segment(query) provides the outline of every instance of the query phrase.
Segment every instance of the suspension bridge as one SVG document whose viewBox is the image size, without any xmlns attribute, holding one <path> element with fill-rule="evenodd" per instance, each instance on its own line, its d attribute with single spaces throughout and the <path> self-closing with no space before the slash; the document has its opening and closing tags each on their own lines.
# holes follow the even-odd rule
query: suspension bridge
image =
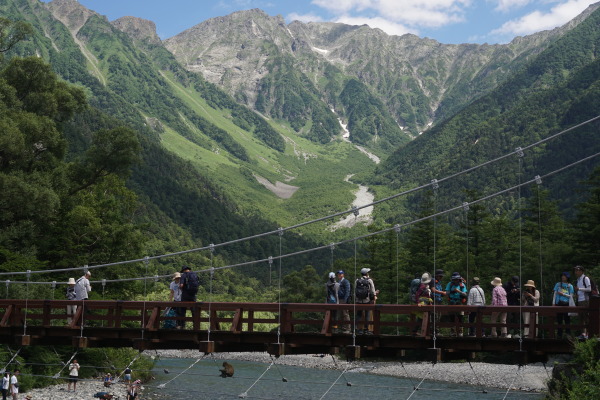
<svg viewBox="0 0 600 400">
<path fill-rule="evenodd" d="M 132 347 L 139 350 L 168 349 L 196 349 L 204 353 L 223 352 L 267 352 L 276 356 L 292 354 L 344 354 L 350 359 L 366 357 L 397 358 L 412 350 L 421 351 L 424 358 L 440 361 L 472 358 L 476 352 L 514 352 L 521 363 L 544 361 L 550 354 L 573 352 L 573 341 L 556 336 L 558 313 L 587 314 L 589 321 L 587 328 L 591 336 L 600 335 L 600 297 L 592 297 L 588 310 L 580 307 L 450 306 L 432 306 L 380 305 L 277 303 L 99 301 L 42 300 L 0 300 L 0 342 L 12 345 L 65 345 L 77 348 L 96 347 Z M 334 316 L 346 309 L 351 315 L 370 310 L 373 316 L 370 322 L 373 335 L 358 335 L 355 323 L 349 333 L 340 333 L 343 322 Z M 502 325 L 490 322 L 491 312 L 531 313 L 530 323 L 526 326 L 520 323 Z M 528 328 L 528 335 L 514 338 L 489 338 L 489 330 L 506 326 L 522 334 L 524 326 Z M 475 314 L 474 322 L 444 322 L 443 315 Z M 182 307 L 189 309 L 186 317 L 167 316 L 165 312 L 169 307 Z M 185 323 L 185 329 L 166 328 L 164 323 L 178 319 Z M 566 331 L 576 332 L 584 327 L 574 319 L 574 323 L 560 326 Z M 69 323 L 65 307 L 78 304 L 77 311 Z M 464 335 L 450 336 L 450 330 L 464 330 Z M 421 323 L 415 317 L 418 313 L 424 313 Z M 435 326 L 429 321 L 440 320 Z M 473 328 L 473 337 L 467 334 Z"/>
</svg>

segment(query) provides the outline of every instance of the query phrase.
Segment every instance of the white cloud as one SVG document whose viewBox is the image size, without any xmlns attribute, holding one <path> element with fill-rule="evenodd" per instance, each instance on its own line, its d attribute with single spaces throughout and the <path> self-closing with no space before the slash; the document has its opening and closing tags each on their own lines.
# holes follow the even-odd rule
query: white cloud
<svg viewBox="0 0 600 400">
<path fill-rule="evenodd" d="M 342 23 L 350 25 L 367 25 L 372 28 L 378 28 L 390 35 L 396 35 L 400 36 L 407 33 L 414 33 L 414 34 L 418 33 L 414 30 L 409 29 L 402 24 L 396 23 L 380 17 L 369 18 L 361 17 L 352 17 L 347 15 L 338 17 L 335 21 L 336 22 Z"/>
<path fill-rule="evenodd" d="M 322 22 L 323 18 L 315 14 L 310 13 L 306 14 L 291 13 L 286 16 L 286 20 L 289 21 L 299 21 L 307 23 L 310 22 Z"/>
<path fill-rule="evenodd" d="M 512 10 L 514 9 L 521 8 L 529 4 L 533 0 L 496 0 L 498 4 L 495 10 L 503 12 L 507 12 Z"/>
<path fill-rule="evenodd" d="M 365 18 L 380 21 L 386 21 L 389 25 L 410 26 L 415 28 L 424 27 L 440 27 L 451 23 L 464 21 L 464 10 L 471 5 L 474 0 L 313 0 L 312 3 L 329 11 L 339 18 L 345 17 L 360 18 Z"/>
<path fill-rule="evenodd" d="M 586 9 L 589 5 L 595 2 L 587 0 L 568 0 L 551 8 L 548 12 L 534 11 L 520 18 L 506 22 L 501 27 L 496 29 L 491 32 L 492 35 L 525 35 L 534 33 L 539 31 L 551 29 L 563 25 L 574 18 Z"/>
</svg>

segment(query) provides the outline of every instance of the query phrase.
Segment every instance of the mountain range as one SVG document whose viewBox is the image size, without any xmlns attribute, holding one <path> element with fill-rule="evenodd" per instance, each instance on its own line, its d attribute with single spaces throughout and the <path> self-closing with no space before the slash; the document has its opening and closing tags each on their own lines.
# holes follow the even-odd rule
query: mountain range
<svg viewBox="0 0 600 400">
<path fill-rule="evenodd" d="M 2 0 L 0 14 L 7 19 L 28 21 L 35 33 L 6 55 L 42 56 L 63 79 L 84 88 L 95 111 L 76 117 L 66 129 L 72 156 L 86 148 L 92 131 L 124 122 L 138 131 L 142 141 L 141 162 L 134 169 L 127 185 L 137 193 L 154 238 L 152 250 L 158 252 L 193 243 L 217 243 L 350 209 L 357 182 L 367 183 L 378 197 L 457 171 L 532 142 L 598 113 L 598 60 L 600 14 L 597 3 L 565 26 L 516 39 L 505 45 L 470 44 L 450 45 L 412 35 L 390 36 L 378 29 L 332 23 L 286 23 L 281 16 L 269 16 L 257 8 L 210 19 L 164 41 L 157 37 L 155 23 L 131 16 L 111 21 L 73 0 L 55 0 L 47 4 L 35 0 Z M 530 173 L 559 159 L 568 162 L 598 147 L 593 126 L 574 139 L 566 138 L 546 146 L 547 152 L 535 152 L 523 169 Z M 483 192 L 497 189 L 514 179 L 516 164 L 510 164 L 503 175 L 489 178 L 484 173 L 452 184 L 442 199 L 456 202 L 457 190 L 475 188 Z M 307 242 L 346 236 L 345 230 L 329 231 L 334 221 L 323 221 L 285 239 L 287 248 L 300 248 Z M 249 256 L 269 256 L 278 250 L 276 240 L 265 240 L 253 246 L 240 245 L 234 253 Z M 574 182 L 590 170 L 590 165 L 575 178 L 568 176 L 555 185 L 555 194 L 570 199 Z M 392 223 L 407 216 L 389 206 L 375 211 L 375 221 Z"/>
</svg>

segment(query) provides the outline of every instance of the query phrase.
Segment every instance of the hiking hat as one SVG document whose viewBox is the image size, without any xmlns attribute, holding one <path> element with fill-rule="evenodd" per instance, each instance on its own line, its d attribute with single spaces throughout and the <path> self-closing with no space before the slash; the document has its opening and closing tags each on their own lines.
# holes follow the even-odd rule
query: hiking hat
<svg viewBox="0 0 600 400">
<path fill-rule="evenodd" d="M 435 276 L 444 276 L 444 271 L 441 269 L 437 269 L 435 272 Z"/>
<path fill-rule="evenodd" d="M 462 279 L 459 273 L 457 272 L 453 272 L 452 277 L 451 275 L 451 280 L 453 280 Z"/>
<path fill-rule="evenodd" d="M 584 267 L 583 267 L 579 265 L 578 265 L 574 267 L 574 270 L 578 270 L 585 271 Z"/>
<path fill-rule="evenodd" d="M 337 274 L 344 274 L 346 273 L 342 270 L 337 271 Z"/>
<path fill-rule="evenodd" d="M 497 277 L 495 277 L 491 283 L 492 286 L 498 286 L 502 285 L 502 283 L 501 278 Z"/>
<path fill-rule="evenodd" d="M 89 271 L 86 271 L 84 275 L 89 276 L 91 276 L 91 271 L 87 270 Z"/>
<path fill-rule="evenodd" d="M 330 279 L 335 278 L 335 274 L 334 272 L 330 272 L 328 276 Z"/>
<path fill-rule="evenodd" d="M 360 271 L 362 275 L 366 275 L 372 270 L 369 268 L 362 268 L 361 271 Z"/>
<path fill-rule="evenodd" d="M 173 280 L 180 278 L 181 276 L 180 272 L 175 272 L 173 275 L 172 281 Z"/>
<path fill-rule="evenodd" d="M 180 272 L 183 273 L 188 270 L 192 270 L 191 269 L 189 266 L 185 265 L 186 266 L 183 266 Z"/>
<path fill-rule="evenodd" d="M 480 279 L 477 277 L 473 277 L 472 280 L 472 284 L 475 285 L 479 285 L 480 283 Z"/>
<path fill-rule="evenodd" d="M 533 280 L 528 280 L 526 284 L 522 285 L 525 287 L 531 287 L 535 288 L 535 284 Z"/>
<path fill-rule="evenodd" d="M 511 281 L 517 283 L 515 282 L 519 282 L 520 278 L 519 280 L 519 277 L 515 275 L 516 276 L 512 276 Z"/>
<path fill-rule="evenodd" d="M 570 273 L 566 271 L 565 271 L 561 273 L 561 277 L 563 275 L 568 279 L 570 279 Z"/>
<path fill-rule="evenodd" d="M 430 283 L 431 281 L 431 277 L 429 273 L 425 272 L 421 277 L 421 283 L 426 284 Z"/>
<path fill-rule="evenodd" d="M 70 279 L 69 277 L 68 284 L 76 284 L 76 283 L 75 279 L 71 277 Z"/>
</svg>

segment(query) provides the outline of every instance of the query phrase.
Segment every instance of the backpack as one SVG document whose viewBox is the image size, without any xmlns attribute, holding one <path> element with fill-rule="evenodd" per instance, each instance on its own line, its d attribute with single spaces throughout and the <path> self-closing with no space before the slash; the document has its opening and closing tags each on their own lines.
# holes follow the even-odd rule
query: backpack
<svg viewBox="0 0 600 400">
<path fill-rule="evenodd" d="M 412 303 L 417 303 L 418 301 L 417 292 L 420 287 L 421 283 L 420 279 L 415 278 L 410 284 L 410 299 Z"/>
<path fill-rule="evenodd" d="M 587 285 L 585 283 L 585 277 L 587 277 L 589 279 L 591 288 L 590 296 L 598 296 L 599 294 L 598 288 L 597 284 L 588 276 L 586 274 L 583 280 L 584 287 L 588 288 L 587 287 Z"/>
<path fill-rule="evenodd" d="M 370 284 L 368 279 L 362 278 L 361 279 L 357 279 L 356 283 L 355 296 L 357 300 L 364 300 L 368 298 L 370 294 Z"/>
<path fill-rule="evenodd" d="M 175 329 L 176 325 L 176 321 L 171 319 L 169 320 L 164 320 L 163 323 L 163 329 Z M 169 308 L 164 314 L 165 317 L 176 317 L 175 312 L 173 308 Z"/>
<path fill-rule="evenodd" d="M 73 287 L 67 287 L 66 292 L 66 296 L 67 300 L 75 300 L 76 298 L 75 288 Z"/>
<path fill-rule="evenodd" d="M 184 290 L 188 293 L 192 294 L 196 294 L 198 292 L 199 286 L 199 279 L 196 273 L 192 271 L 188 272 L 186 272 L 183 277 L 182 275 L 183 285 L 183 290 Z"/>
</svg>

